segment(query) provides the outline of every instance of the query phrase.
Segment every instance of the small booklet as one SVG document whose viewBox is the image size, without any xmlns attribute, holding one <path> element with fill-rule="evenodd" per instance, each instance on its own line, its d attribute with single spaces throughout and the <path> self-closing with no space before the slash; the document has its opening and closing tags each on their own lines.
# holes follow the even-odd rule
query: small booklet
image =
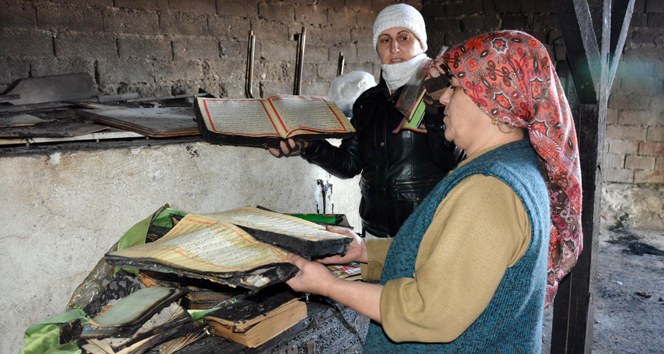
<svg viewBox="0 0 664 354">
<path fill-rule="evenodd" d="M 352 239 L 345 236 L 327 231 L 323 226 L 291 216 L 251 207 L 246 207 L 219 213 L 205 214 L 188 214 L 165 235 L 156 241 L 108 253 L 105 258 L 109 265 L 138 268 L 176 274 L 254 290 L 289 279 L 299 270 L 287 260 L 287 253 L 291 252 L 307 258 L 323 257 L 338 254 L 345 254 Z"/>
<path fill-rule="evenodd" d="M 302 141 L 320 140 L 330 138 L 346 138 L 355 135 L 355 129 L 340 109 L 330 100 L 324 97 L 310 96 L 276 95 L 263 100 L 259 99 L 237 99 L 197 98 L 195 104 L 196 119 L 203 138 L 208 142 L 219 144 L 270 147 L 277 147 L 280 140 L 291 138 Z"/>
</svg>

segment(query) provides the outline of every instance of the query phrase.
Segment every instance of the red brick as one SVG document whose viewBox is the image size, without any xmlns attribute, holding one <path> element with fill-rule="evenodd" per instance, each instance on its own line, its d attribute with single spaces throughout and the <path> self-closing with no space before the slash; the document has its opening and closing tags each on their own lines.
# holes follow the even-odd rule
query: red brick
<svg viewBox="0 0 664 354">
<path fill-rule="evenodd" d="M 173 54 L 171 41 L 162 36 L 145 38 L 147 37 L 132 35 L 121 35 L 118 40 L 119 57 L 126 58 L 132 57 L 137 58 L 143 58 L 165 60 L 169 61 L 172 60 Z"/>
<path fill-rule="evenodd" d="M 45 58 L 54 57 L 53 44 L 53 39 L 51 34 L 44 31 L 35 31 L 15 29 L 5 29 L 0 31 L 0 48 L 2 48 L 2 56 L 26 58 L 30 57 Z"/>
<path fill-rule="evenodd" d="M 216 7 L 215 0 L 168 0 L 168 6 L 171 11 L 184 12 L 193 12 L 203 14 L 214 14 L 216 11 Z"/>
<path fill-rule="evenodd" d="M 640 142 L 639 147 L 638 154 L 644 156 L 660 156 L 664 155 L 664 143 L 650 142 Z"/>
<path fill-rule="evenodd" d="M 299 6 L 295 8 L 295 20 L 304 23 L 317 25 L 320 24 L 328 24 L 328 9 L 321 6 L 314 5 L 312 6 Z"/>
<path fill-rule="evenodd" d="M 650 97 L 648 96 L 628 94 L 621 94 L 616 95 L 612 95 L 609 99 L 609 108 L 622 109 L 644 109 L 649 107 L 650 101 Z"/>
<path fill-rule="evenodd" d="M 89 59 L 104 58 L 110 59 L 118 57 L 116 36 L 104 33 L 87 33 L 65 32 L 55 38 L 55 53 L 58 58 L 69 57 L 80 57 Z"/>
<path fill-rule="evenodd" d="M 232 0 L 216 0 L 217 7 L 217 13 L 222 16 L 229 16 L 247 18 L 254 18 L 258 16 L 258 0 L 248 0 L 244 1 Z"/>
<path fill-rule="evenodd" d="M 9 5 L 5 4 L 0 12 L 0 28 L 8 28 L 13 27 L 18 28 L 33 29 L 37 27 L 37 22 L 36 11 L 33 4 L 11 4 Z"/>
<path fill-rule="evenodd" d="M 158 33 L 159 27 L 159 18 L 157 14 L 143 11 L 123 10 L 117 8 L 104 11 L 104 23 L 106 31 L 112 33 L 148 34 L 153 34 Z"/>
<path fill-rule="evenodd" d="M 614 154 L 605 154 L 604 157 L 603 163 L 604 169 L 612 168 L 616 168 L 620 169 L 625 167 L 625 157 L 624 155 Z"/>
<path fill-rule="evenodd" d="M 249 33 L 251 26 L 250 21 L 243 19 L 234 19 L 227 17 L 211 16 L 208 18 L 209 28 L 209 33 L 212 35 L 217 37 L 222 40 L 235 40 L 239 39 L 245 41 L 247 41 L 249 37 Z"/>
<path fill-rule="evenodd" d="M 265 19 L 269 21 L 276 21 L 285 23 L 289 23 L 295 21 L 295 6 L 290 4 L 272 3 L 264 3 L 262 2 L 258 4 L 258 13 L 260 18 Z"/>
<path fill-rule="evenodd" d="M 30 71 L 30 66 L 29 62 L 25 61 L 15 62 L 10 62 L 0 61 L 0 84 L 11 84 L 17 80 L 29 77 Z"/>
<path fill-rule="evenodd" d="M 641 141 L 645 141 L 647 134 L 647 128 L 639 126 L 625 126 L 609 125 L 606 129 L 606 135 L 607 139 L 619 139 Z"/>
<path fill-rule="evenodd" d="M 664 142 L 664 127 L 648 127 L 647 140 L 647 141 L 658 142 Z"/>
<path fill-rule="evenodd" d="M 634 179 L 634 183 L 664 183 L 664 172 L 660 171 L 635 171 Z"/>
<path fill-rule="evenodd" d="M 629 169 L 646 170 L 653 170 L 655 163 L 655 157 L 647 156 L 628 155 L 625 160 L 625 168 Z"/>
<path fill-rule="evenodd" d="M 639 150 L 639 143 L 634 141 L 630 141 L 614 140 L 607 139 L 609 146 L 609 153 L 618 154 L 637 154 Z"/>
<path fill-rule="evenodd" d="M 204 35 L 208 34 L 208 21 L 207 19 L 208 15 L 187 13 L 162 13 L 160 17 L 160 24 L 161 32 L 167 34 L 192 35 Z"/>
<path fill-rule="evenodd" d="M 650 110 L 623 110 L 618 115 L 618 123 L 622 125 L 653 125 L 660 120 L 661 115 L 654 112 Z"/>
<path fill-rule="evenodd" d="M 657 157 L 656 162 L 656 164 L 655 169 L 659 171 L 664 171 L 664 157 Z"/>
<path fill-rule="evenodd" d="M 425 19 L 425 20 L 428 24 L 432 21 L 427 21 L 426 20 L 434 20 L 438 18 L 446 17 L 445 6 L 442 4 L 431 2 L 429 2 L 422 6 L 421 13 Z"/>
<path fill-rule="evenodd" d="M 461 23 L 461 29 L 462 31 L 469 30 L 480 30 L 484 28 L 484 15 L 477 15 L 473 16 L 466 16 L 462 18 Z"/>
<path fill-rule="evenodd" d="M 174 57 L 177 59 L 195 59 L 216 58 L 220 58 L 220 50 L 219 41 L 214 38 L 208 38 L 188 37 L 186 38 L 180 38 L 173 41 L 173 47 Z"/>
<path fill-rule="evenodd" d="M 634 171 L 625 169 L 607 169 L 604 171 L 603 178 L 604 182 L 610 182 L 629 183 L 633 183 L 634 179 Z"/>
<path fill-rule="evenodd" d="M 168 0 L 115 0 L 115 6 L 121 8 L 137 9 L 146 10 L 157 10 L 164 11 L 168 9 Z"/>
</svg>

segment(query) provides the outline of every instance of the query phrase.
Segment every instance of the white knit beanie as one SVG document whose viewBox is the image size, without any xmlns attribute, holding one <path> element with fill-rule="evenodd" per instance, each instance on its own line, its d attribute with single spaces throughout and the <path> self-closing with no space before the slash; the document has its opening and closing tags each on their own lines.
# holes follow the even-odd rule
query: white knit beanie
<svg viewBox="0 0 664 354">
<path fill-rule="evenodd" d="M 375 20 L 373 28 L 373 47 L 377 52 L 377 41 L 380 34 L 387 29 L 397 27 L 402 27 L 408 29 L 417 37 L 423 48 L 423 52 L 427 50 L 427 38 L 425 25 L 423 17 L 418 10 L 411 6 L 406 4 L 394 4 L 386 7 L 379 13 Z"/>
</svg>

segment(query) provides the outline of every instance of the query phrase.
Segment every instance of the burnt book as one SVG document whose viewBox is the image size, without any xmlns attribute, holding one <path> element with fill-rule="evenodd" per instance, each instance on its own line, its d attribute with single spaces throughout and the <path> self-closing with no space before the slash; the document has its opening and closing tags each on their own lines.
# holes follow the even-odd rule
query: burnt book
<svg viewBox="0 0 664 354">
<path fill-rule="evenodd" d="M 345 236 L 327 231 L 325 227 L 296 217 L 251 207 L 245 207 L 224 212 L 207 214 L 188 214 L 164 236 L 153 242 L 107 253 L 106 260 L 110 265 L 173 273 L 183 276 L 208 280 L 223 284 L 257 290 L 271 284 L 285 281 L 297 273 L 298 269 L 288 261 L 287 253 L 294 253 L 309 259 L 339 254 L 344 256 L 352 239 Z"/>
<path fill-rule="evenodd" d="M 83 329 L 77 344 L 81 348 L 83 353 L 142 353 L 156 345 L 192 332 L 194 328 L 192 318 L 176 301 L 186 294 L 186 290 L 160 287 L 150 287 L 139 290 L 120 300 L 89 321 Z"/>
<path fill-rule="evenodd" d="M 227 145 L 271 147 L 278 147 L 280 141 L 290 138 L 300 141 L 310 141 L 331 138 L 343 138 L 352 137 L 356 132 L 349 120 L 333 102 L 325 97 L 311 96 L 275 95 L 263 100 L 259 99 L 238 99 L 196 98 L 194 109 L 199 130 L 206 142 Z"/>
<path fill-rule="evenodd" d="M 204 319 L 209 326 L 210 333 L 229 339 L 251 348 L 258 347 L 303 320 L 307 315 L 307 307 L 292 290 L 277 286 L 241 297 L 232 303 L 206 315 Z"/>
</svg>

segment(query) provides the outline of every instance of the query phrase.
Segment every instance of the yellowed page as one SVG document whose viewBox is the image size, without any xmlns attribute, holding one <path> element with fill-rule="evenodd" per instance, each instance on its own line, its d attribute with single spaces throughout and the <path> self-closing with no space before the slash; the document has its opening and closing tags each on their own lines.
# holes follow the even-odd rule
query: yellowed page
<svg viewBox="0 0 664 354">
<path fill-rule="evenodd" d="M 206 214 L 200 214 L 206 217 L 222 222 L 226 222 L 250 228 L 274 232 L 313 241 L 318 241 L 326 239 L 337 239 L 344 236 L 327 231 L 325 227 L 296 217 L 268 211 L 253 207 L 247 207 L 218 213 Z"/>
<path fill-rule="evenodd" d="M 276 126 L 282 126 L 287 133 L 287 136 L 293 136 L 312 132 L 329 133 L 344 133 L 355 132 L 354 128 L 342 111 L 330 100 L 324 97 L 306 96 L 276 95 L 278 96 L 272 96 L 266 100 L 268 105 L 273 109 L 275 113 L 272 117 Z"/>
<path fill-rule="evenodd" d="M 198 97 L 198 105 L 208 130 L 217 133 L 236 135 L 259 137 L 276 137 L 285 136 L 285 132 L 281 126 L 275 125 L 269 117 L 271 108 L 263 101 L 259 99 L 227 99 L 205 98 Z"/>
<path fill-rule="evenodd" d="M 168 233 L 160 239 L 154 242 L 110 253 L 111 255 L 129 257 L 143 260 L 150 259 L 155 259 L 174 268 L 193 270 L 197 272 L 218 273 L 245 271 L 269 264 L 278 263 L 288 263 L 285 251 L 257 240 L 235 225 L 220 222 L 201 215 L 188 214 Z"/>
</svg>

